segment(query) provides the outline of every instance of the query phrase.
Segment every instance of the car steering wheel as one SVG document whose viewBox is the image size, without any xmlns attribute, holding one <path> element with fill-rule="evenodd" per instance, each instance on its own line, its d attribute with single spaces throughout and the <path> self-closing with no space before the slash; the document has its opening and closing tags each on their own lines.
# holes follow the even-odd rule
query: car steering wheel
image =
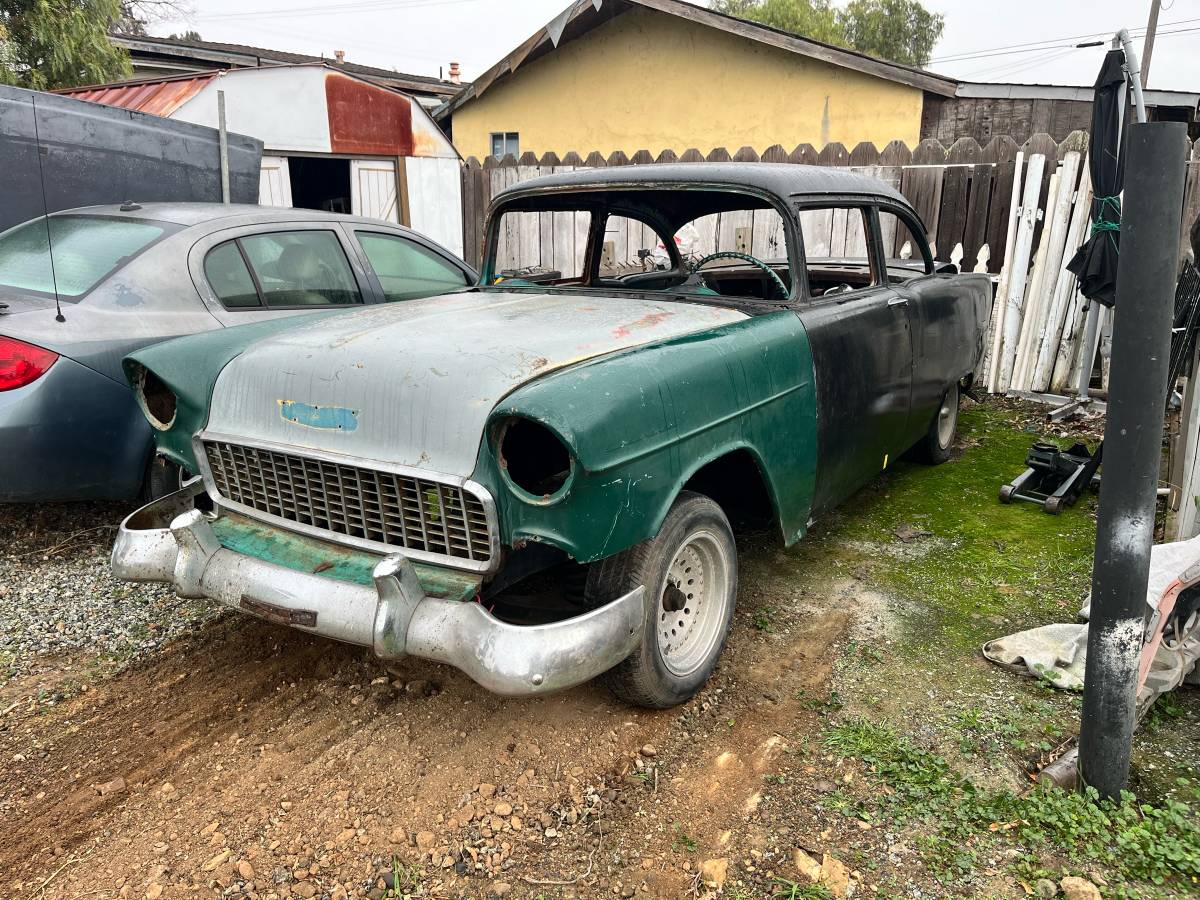
<svg viewBox="0 0 1200 900">
<path fill-rule="evenodd" d="M 692 274 L 698 274 L 701 267 L 711 261 L 724 258 L 738 259 L 747 262 L 765 272 L 770 278 L 779 292 L 780 299 L 786 299 L 788 295 L 787 287 L 775 271 L 766 263 L 751 255 L 733 251 L 721 251 L 704 256 L 691 266 Z"/>
</svg>

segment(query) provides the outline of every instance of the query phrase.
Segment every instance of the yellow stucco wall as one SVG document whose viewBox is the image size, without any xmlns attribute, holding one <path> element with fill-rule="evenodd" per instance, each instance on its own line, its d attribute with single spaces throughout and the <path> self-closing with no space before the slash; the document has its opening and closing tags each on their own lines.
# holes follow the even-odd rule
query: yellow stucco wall
<svg viewBox="0 0 1200 900">
<path fill-rule="evenodd" d="M 783 51 L 641 7 L 620 16 L 518 70 L 453 113 L 453 141 L 462 155 L 482 158 L 490 152 L 490 132 L 519 131 L 521 151 L 600 153 L 671 150 L 726 148 L 732 153 L 745 144 L 760 151 L 777 142 L 789 150 L 805 141 L 818 148 L 837 140 L 850 149 L 860 141 L 872 141 L 880 148 L 895 138 L 914 146 L 918 143 L 923 94 L 920 90 Z"/>
</svg>

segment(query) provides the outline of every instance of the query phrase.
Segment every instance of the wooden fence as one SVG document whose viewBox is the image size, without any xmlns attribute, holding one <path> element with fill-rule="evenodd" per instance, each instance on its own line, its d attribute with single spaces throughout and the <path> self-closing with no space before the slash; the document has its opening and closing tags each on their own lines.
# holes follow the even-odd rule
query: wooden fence
<svg viewBox="0 0 1200 900">
<path fill-rule="evenodd" d="M 630 156 L 618 151 L 606 157 L 595 151 L 583 156 L 573 151 L 560 158 L 557 154 L 487 157 L 482 163 L 472 156 L 463 167 L 464 257 L 474 264 L 480 263 L 483 251 L 485 214 L 492 198 L 506 187 L 538 176 L 582 168 L 674 162 L 770 162 L 849 167 L 876 176 L 899 190 L 921 215 L 938 258 L 947 261 L 956 245 L 963 244 L 962 267 L 999 273 L 1005 254 L 1015 156 L 1022 150 L 1027 160 L 1033 153 L 1046 156 L 1039 208 L 1044 209 L 1051 177 L 1059 161 L 1070 151 L 1087 151 L 1087 134 L 1078 130 L 1059 143 L 1046 134 L 1037 134 L 1020 144 L 1006 136 L 996 136 L 982 146 L 972 138 L 962 138 L 947 147 L 935 139 L 923 140 L 912 150 L 902 141 L 892 141 L 881 150 L 866 141 L 849 150 L 835 141 L 819 151 L 810 144 L 801 144 L 790 152 L 778 144 L 760 152 L 746 146 L 733 153 L 719 147 L 705 155 L 693 147 L 680 154 L 668 149 L 655 156 L 643 149 Z M 1187 247 L 1187 229 L 1200 211 L 1200 144 L 1198 140 L 1191 153 L 1184 206 L 1183 247 Z M 1034 236 L 1035 251 L 1040 241 L 1041 225 Z M 987 245 L 987 259 L 980 261 L 980 250 Z"/>
</svg>

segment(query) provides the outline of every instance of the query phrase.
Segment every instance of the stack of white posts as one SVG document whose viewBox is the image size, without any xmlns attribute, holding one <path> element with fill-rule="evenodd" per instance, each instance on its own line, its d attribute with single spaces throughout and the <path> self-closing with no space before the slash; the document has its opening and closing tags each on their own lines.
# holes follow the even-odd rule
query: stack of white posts
<svg viewBox="0 0 1200 900">
<path fill-rule="evenodd" d="M 986 350 L 982 381 L 992 393 L 1024 392 L 1072 394 L 1080 379 L 1081 366 L 1087 365 L 1089 373 L 1095 360 L 1095 347 L 1083 348 L 1088 302 L 1078 291 L 1077 279 L 1065 266 L 1089 236 L 1092 191 L 1086 156 L 1076 151 L 1068 151 L 1050 178 L 1045 208 L 1039 206 L 1046 161 L 1045 155 L 1017 153 L 1005 250 L 992 317 L 990 343 Z M 1040 221 L 1042 226 L 1035 251 L 1034 239 Z"/>
</svg>

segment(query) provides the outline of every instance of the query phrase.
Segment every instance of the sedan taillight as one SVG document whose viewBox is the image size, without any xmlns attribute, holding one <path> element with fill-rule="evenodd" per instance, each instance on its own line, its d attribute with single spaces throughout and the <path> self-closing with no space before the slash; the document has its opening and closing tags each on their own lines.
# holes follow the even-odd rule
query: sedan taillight
<svg viewBox="0 0 1200 900">
<path fill-rule="evenodd" d="M 12 390 L 30 384 L 45 374 L 58 359 L 59 355 L 49 350 L 8 337 L 0 336 L 0 391 Z"/>
</svg>

